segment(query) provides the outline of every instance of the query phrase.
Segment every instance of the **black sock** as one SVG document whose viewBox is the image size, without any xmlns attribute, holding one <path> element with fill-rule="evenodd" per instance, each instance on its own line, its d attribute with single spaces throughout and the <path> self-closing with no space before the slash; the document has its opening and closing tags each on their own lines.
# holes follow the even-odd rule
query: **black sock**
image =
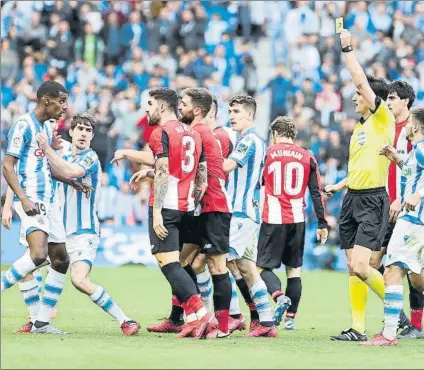
<svg viewBox="0 0 424 370">
<path fill-rule="evenodd" d="M 287 281 L 286 292 L 286 296 L 290 298 L 291 300 L 291 306 L 288 308 L 287 313 L 294 317 L 297 312 L 299 303 L 301 298 L 302 288 L 301 278 L 299 277 L 295 277 L 293 278 L 288 278 Z"/>
<path fill-rule="evenodd" d="M 251 297 L 248 286 L 243 278 L 236 280 L 236 283 L 246 303 L 249 307 L 250 308 L 250 312 L 251 320 L 257 320 L 260 318 L 256 309 L 252 310 L 251 307 L 253 307 L 254 303 Z"/>
<path fill-rule="evenodd" d="M 275 292 L 282 291 L 281 282 L 277 276 L 273 273 L 273 271 L 266 269 L 264 269 L 260 274 L 267 287 L 268 293 L 272 296 Z"/>
<path fill-rule="evenodd" d="M 177 305 L 173 303 L 169 319 L 171 321 L 175 324 L 181 324 L 184 320 L 184 310 L 181 305 Z M 173 291 L 173 296 L 174 296 L 176 297 L 175 293 Z M 173 302 L 175 298 L 173 297 Z"/>
<path fill-rule="evenodd" d="M 385 267 L 383 263 L 377 270 L 383 275 L 384 275 Z"/>
<path fill-rule="evenodd" d="M 408 274 L 409 294 L 410 308 L 416 310 L 422 310 L 424 306 L 424 295 L 413 287 L 411 283 Z"/>
<path fill-rule="evenodd" d="M 200 294 L 200 290 L 198 286 L 196 274 L 191 265 L 189 264 L 187 264 L 184 268 L 184 269 L 189 275 L 195 284 L 196 288 L 198 294 Z"/>
<path fill-rule="evenodd" d="M 231 299 L 232 292 L 230 279 L 229 278 L 229 273 L 217 275 L 212 275 L 213 287 L 214 285 L 213 299 L 215 311 L 225 310 L 229 310 Z"/>
<path fill-rule="evenodd" d="M 197 294 L 196 287 L 193 282 L 191 278 L 187 273 L 181 266 L 179 262 L 173 262 L 162 267 L 161 269 L 168 281 L 171 286 L 172 291 L 181 303 L 185 302 L 192 296 Z"/>
</svg>

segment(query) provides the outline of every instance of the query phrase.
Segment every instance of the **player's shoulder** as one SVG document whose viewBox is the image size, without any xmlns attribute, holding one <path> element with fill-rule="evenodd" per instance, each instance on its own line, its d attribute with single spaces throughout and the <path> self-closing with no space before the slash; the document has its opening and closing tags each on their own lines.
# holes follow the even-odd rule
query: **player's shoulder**
<svg viewBox="0 0 424 370">
<path fill-rule="evenodd" d="M 160 141 L 162 136 L 163 128 L 161 126 L 157 126 L 152 132 L 150 136 L 149 141 L 150 143 L 158 140 Z"/>
<path fill-rule="evenodd" d="M 421 167 L 424 167 L 424 140 L 422 140 L 415 145 L 414 150 L 416 159 L 418 163 Z"/>
<path fill-rule="evenodd" d="M 12 128 L 22 131 L 30 127 L 32 120 L 30 113 L 24 113 L 16 118 L 11 127 Z"/>
<path fill-rule="evenodd" d="M 83 152 L 79 154 L 80 157 L 83 162 L 89 167 L 90 167 L 93 165 L 100 165 L 100 162 L 97 154 L 92 148 L 88 148 Z"/>
</svg>

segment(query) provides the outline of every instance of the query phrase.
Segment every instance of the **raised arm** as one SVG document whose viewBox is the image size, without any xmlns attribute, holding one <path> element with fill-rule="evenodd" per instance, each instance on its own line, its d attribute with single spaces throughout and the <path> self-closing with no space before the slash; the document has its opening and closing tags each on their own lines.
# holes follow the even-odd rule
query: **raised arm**
<svg viewBox="0 0 424 370">
<path fill-rule="evenodd" d="M 341 32 L 340 37 L 341 45 L 345 59 L 346 66 L 350 73 L 353 81 L 357 89 L 360 94 L 366 101 L 371 110 L 374 111 L 376 108 L 375 104 L 376 96 L 369 84 L 365 73 L 363 69 L 356 58 L 356 57 L 351 46 L 351 42 L 352 38 L 350 32 L 345 29 Z"/>
<path fill-rule="evenodd" d="M 154 166 L 155 163 L 153 153 L 149 151 L 140 151 L 129 149 L 123 149 L 115 151 L 114 157 L 111 162 L 116 162 L 122 159 L 127 159 L 131 161 L 151 166 Z"/>
</svg>

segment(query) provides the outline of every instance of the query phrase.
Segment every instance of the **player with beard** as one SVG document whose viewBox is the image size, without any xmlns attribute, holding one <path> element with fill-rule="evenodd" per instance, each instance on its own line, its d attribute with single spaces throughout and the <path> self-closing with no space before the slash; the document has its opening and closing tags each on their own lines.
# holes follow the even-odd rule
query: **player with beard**
<svg viewBox="0 0 424 370">
<path fill-rule="evenodd" d="M 145 171 L 146 176 L 153 177 L 154 181 L 149 201 L 149 232 L 152 251 L 158 261 L 160 267 L 171 286 L 173 294 L 183 308 L 187 318 L 187 323 L 180 331 L 177 337 L 188 337 L 201 338 L 204 333 L 211 318 L 203 303 L 196 286 L 195 279 L 180 265 L 180 233 L 188 213 L 193 211 L 205 188 L 206 180 L 206 164 L 203 159 L 201 137 L 194 130 L 178 121 L 176 115 L 178 97 L 175 91 L 167 88 L 159 88 L 150 90 L 147 111 L 150 126 L 159 126 L 152 132 L 149 142 L 155 161 L 155 171 Z M 145 159 L 133 152 L 122 151 L 115 154 L 113 161 L 126 158 L 149 164 L 151 159 L 147 154 Z"/>
<path fill-rule="evenodd" d="M 214 291 L 213 296 L 215 315 L 218 325 L 217 329 L 212 326 L 206 338 L 223 338 L 229 336 L 229 311 L 231 299 L 231 285 L 228 270 L 226 266 L 226 258 L 229 251 L 229 234 L 231 218 L 231 205 L 225 188 L 226 176 L 223 170 L 223 164 L 224 160 L 218 139 L 205 123 L 205 119 L 211 108 L 213 100 L 211 94 L 204 88 L 191 88 L 183 90 L 181 100 L 179 105 L 180 119 L 200 134 L 207 163 L 207 189 L 201 201 L 201 207 L 198 230 L 199 234 L 201 253 L 205 253 L 209 270 L 212 276 Z"/>
</svg>

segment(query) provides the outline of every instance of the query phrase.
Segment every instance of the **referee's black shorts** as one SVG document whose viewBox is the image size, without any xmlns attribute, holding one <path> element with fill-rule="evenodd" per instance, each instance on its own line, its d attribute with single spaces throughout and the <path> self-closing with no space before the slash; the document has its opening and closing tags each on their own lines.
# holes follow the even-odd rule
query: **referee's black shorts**
<svg viewBox="0 0 424 370">
<path fill-rule="evenodd" d="M 362 190 L 355 190 L 349 189 L 344 198 L 340 217 L 339 228 L 341 247 L 343 249 L 351 249 L 355 245 L 359 245 L 378 252 L 382 246 L 388 223 L 389 215 L 389 198 L 386 190 L 383 186 L 382 188 Z"/>
</svg>

